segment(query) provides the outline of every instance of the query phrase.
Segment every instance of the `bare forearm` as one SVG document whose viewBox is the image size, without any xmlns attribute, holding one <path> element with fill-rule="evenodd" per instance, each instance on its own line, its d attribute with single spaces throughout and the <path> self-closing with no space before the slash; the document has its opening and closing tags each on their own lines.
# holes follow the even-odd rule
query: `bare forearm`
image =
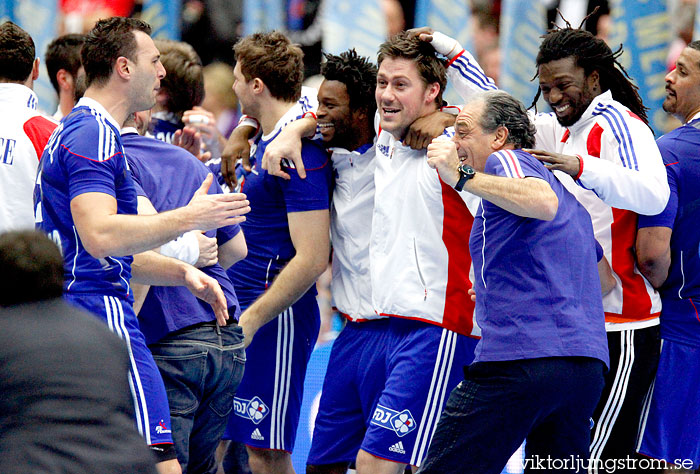
<svg viewBox="0 0 700 474">
<path fill-rule="evenodd" d="M 273 282 L 269 289 L 248 308 L 241 317 L 240 323 L 251 328 L 255 331 L 273 319 L 303 296 L 324 270 L 325 266 L 313 259 L 301 257 L 296 255 L 284 268 Z"/>
<path fill-rule="evenodd" d="M 547 220 L 552 220 L 556 214 L 558 207 L 558 199 L 556 195 L 546 182 L 537 178 L 509 178 L 489 175 L 484 173 L 477 173 L 474 178 L 469 180 L 464 187 L 465 190 L 486 200 L 509 212 L 523 217 Z"/>
<path fill-rule="evenodd" d="M 188 264 L 173 258 L 163 256 L 153 251 L 148 251 L 134 255 L 134 260 L 132 264 L 132 281 L 140 284 L 158 286 L 181 286 L 185 284 L 185 277 Z"/>
<path fill-rule="evenodd" d="M 653 259 L 649 258 L 639 261 L 638 265 L 640 272 L 644 275 L 654 288 L 659 288 L 667 279 L 671 261 L 670 250 Z"/>
</svg>

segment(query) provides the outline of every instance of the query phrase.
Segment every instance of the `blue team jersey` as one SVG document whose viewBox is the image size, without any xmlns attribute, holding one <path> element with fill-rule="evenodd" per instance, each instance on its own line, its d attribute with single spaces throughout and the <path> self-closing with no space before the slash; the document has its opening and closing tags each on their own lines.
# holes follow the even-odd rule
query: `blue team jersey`
<svg viewBox="0 0 700 474">
<path fill-rule="evenodd" d="M 118 214 L 137 214 L 136 190 L 124 155 L 118 124 L 98 102 L 84 97 L 54 131 L 42 155 L 34 196 L 36 225 L 60 246 L 64 260 L 64 291 L 71 293 L 92 293 L 130 298 L 131 256 L 112 256 L 96 259 L 86 251 L 75 227 L 70 208 L 70 201 L 81 194 L 94 192 L 108 194 L 116 199 Z"/>
<path fill-rule="evenodd" d="M 149 126 L 149 132 L 154 138 L 167 143 L 172 143 L 173 137 L 176 131 L 184 128 L 184 123 L 178 120 L 171 114 L 166 114 L 161 117 L 153 117 Z"/>
<path fill-rule="evenodd" d="M 594 234 L 589 214 L 561 184 L 554 175 L 532 156 L 519 150 L 493 153 L 486 161 L 485 172 L 493 175 L 514 178 L 536 177 L 547 182 L 558 196 L 559 208 L 552 222 L 517 216 L 483 199 L 476 215 L 470 237 L 470 249 L 475 273 L 476 319 L 483 334 L 475 352 L 475 361 L 492 361 L 565 356 L 582 356 L 596 358 L 609 363 Z"/>
<path fill-rule="evenodd" d="M 147 196 L 158 212 L 175 209 L 187 205 L 207 175 L 208 169 L 192 155 L 183 149 L 158 140 L 154 138 L 143 137 L 134 132 L 121 135 L 127 158 L 137 186 L 138 194 Z M 186 287 L 164 286 L 151 286 L 139 315 L 140 327 L 146 338 L 147 344 L 155 343 L 168 333 L 199 323 L 216 320 L 210 305 L 194 296 Z M 230 316 L 237 322 L 240 311 L 233 286 L 224 269 L 218 263 L 200 270 L 218 281 L 226 298 Z M 222 246 L 239 233 L 241 229 L 237 224 L 216 230 L 207 231 L 206 235 L 211 238 L 216 237 L 218 245 Z M 217 194 L 222 192 L 217 183 L 213 182 L 208 194 Z"/>
<path fill-rule="evenodd" d="M 332 186 L 332 167 L 328 153 L 319 145 L 306 139 L 302 140 L 302 156 L 308 176 L 304 179 L 300 178 L 294 169 L 289 169 L 290 180 L 272 176 L 258 166 L 266 147 L 278 134 L 274 135 L 266 140 L 259 138 L 251 158 L 252 171 L 244 173 L 241 191 L 246 193 L 252 210 L 246 215 L 246 220 L 241 226 L 245 234 L 248 247 L 248 256 L 227 270 L 236 289 L 241 305 L 244 309 L 258 297 L 271 283 L 276 276 L 296 253 L 290 236 L 287 218 L 287 213 L 329 209 L 330 197 Z M 315 295 L 315 285 L 306 293 Z"/>
<path fill-rule="evenodd" d="M 667 206 L 663 212 L 656 216 L 639 216 L 638 227 L 667 227 L 672 229 L 671 244 L 671 263 L 668 277 L 659 291 L 662 299 L 661 328 L 662 337 L 679 342 L 700 345 L 700 260 L 698 247 L 700 240 L 700 119 L 696 119 L 683 126 L 678 128 L 659 138 L 657 142 L 666 166 L 668 180 L 671 193 Z"/>
</svg>

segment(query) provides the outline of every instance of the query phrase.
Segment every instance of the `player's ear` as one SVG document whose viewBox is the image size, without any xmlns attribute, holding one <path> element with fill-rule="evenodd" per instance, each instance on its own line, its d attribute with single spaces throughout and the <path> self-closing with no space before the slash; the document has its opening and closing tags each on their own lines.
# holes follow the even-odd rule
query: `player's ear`
<svg viewBox="0 0 700 474">
<path fill-rule="evenodd" d="M 115 65 L 115 70 L 118 76 L 127 80 L 130 76 L 130 72 L 129 67 L 128 60 L 125 56 L 121 56 L 116 59 Z"/>
<path fill-rule="evenodd" d="M 491 143 L 491 147 L 494 151 L 499 150 L 505 145 L 508 139 L 509 133 L 508 129 L 504 126 L 499 126 L 494 133 L 492 142 Z"/>
<path fill-rule="evenodd" d="M 427 88 L 426 89 L 426 94 L 425 101 L 426 103 L 430 103 L 434 102 L 440 91 L 440 85 L 437 81 L 433 83 L 429 84 Z"/>
</svg>

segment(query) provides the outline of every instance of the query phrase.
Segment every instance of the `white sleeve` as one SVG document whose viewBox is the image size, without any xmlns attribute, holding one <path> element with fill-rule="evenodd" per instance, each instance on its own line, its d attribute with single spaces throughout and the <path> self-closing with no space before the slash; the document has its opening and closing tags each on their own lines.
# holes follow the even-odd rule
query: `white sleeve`
<svg viewBox="0 0 700 474">
<path fill-rule="evenodd" d="M 619 115 L 623 118 L 622 127 L 615 123 L 605 128 L 601 138 L 600 158 L 582 154 L 583 170 L 578 182 L 584 188 L 593 190 L 601 200 L 612 207 L 629 210 L 644 215 L 656 215 L 665 209 L 670 193 L 665 166 L 651 131 L 643 122 L 634 118 L 625 118 L 623 113 Z"/>
<path fill-rule="evenodd" d="M 561 135 L 564 133 L 561 126 L 558 125 L 558 122 L 554 113 L 534 113 L 534 111 L 529 110 L 528 112 L 531 122 L 533 122 L 537 130 L 535 136 L 536 142 L 535 147 L 536 149 L 552 151 L 557 150 L 557 144 L 562 140 L 562 135 L 557 138 L 557 134 Z"/>
<path fill-rule="evenodd" d="M 454 87 L 457 93 L 466 101 L 476 94 L 486 91 L 498 89 L 493 80 L 485 75 L 482 69 L 472 54 L 465 50 L 461 50 L 463 51 L 454 57 L 448 64 L 447 72 L 448 80 Z"/>
<path fill-rule="evenodd" d="M 160 251 L 161 255 L 177 259 L 191 265 L 195 265 L 199 257 L 199 246 L 195 231 L 190 231 L 175 239 L 161 246 Z"/>
</svg>

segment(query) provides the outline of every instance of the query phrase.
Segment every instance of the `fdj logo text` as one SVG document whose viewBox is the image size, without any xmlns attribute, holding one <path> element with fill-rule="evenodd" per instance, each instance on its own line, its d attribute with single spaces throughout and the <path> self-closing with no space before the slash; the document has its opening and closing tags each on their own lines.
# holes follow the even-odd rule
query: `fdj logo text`
<svg viewBox="0 0 700 474">
<path fill-rule="evenodd" d="M 394 431 L 399 437 L 402 437 L 416 429 L 416 422 L 409 410 L 404 410 L 400 412 L 378 404 L 374 412 L 371 423 L 372 424 Z"/>
<path fill-rule="evenodd" d="M 269 408 L 267 406 L 259 397 L 255 396 L 250 400 L 246 400 L 238 397 L 234 398 L 234 411 L 236 415 L 251 420 L 253 423 L 258 424 L 266 417 L 269 412 Z"/>
</svg>

